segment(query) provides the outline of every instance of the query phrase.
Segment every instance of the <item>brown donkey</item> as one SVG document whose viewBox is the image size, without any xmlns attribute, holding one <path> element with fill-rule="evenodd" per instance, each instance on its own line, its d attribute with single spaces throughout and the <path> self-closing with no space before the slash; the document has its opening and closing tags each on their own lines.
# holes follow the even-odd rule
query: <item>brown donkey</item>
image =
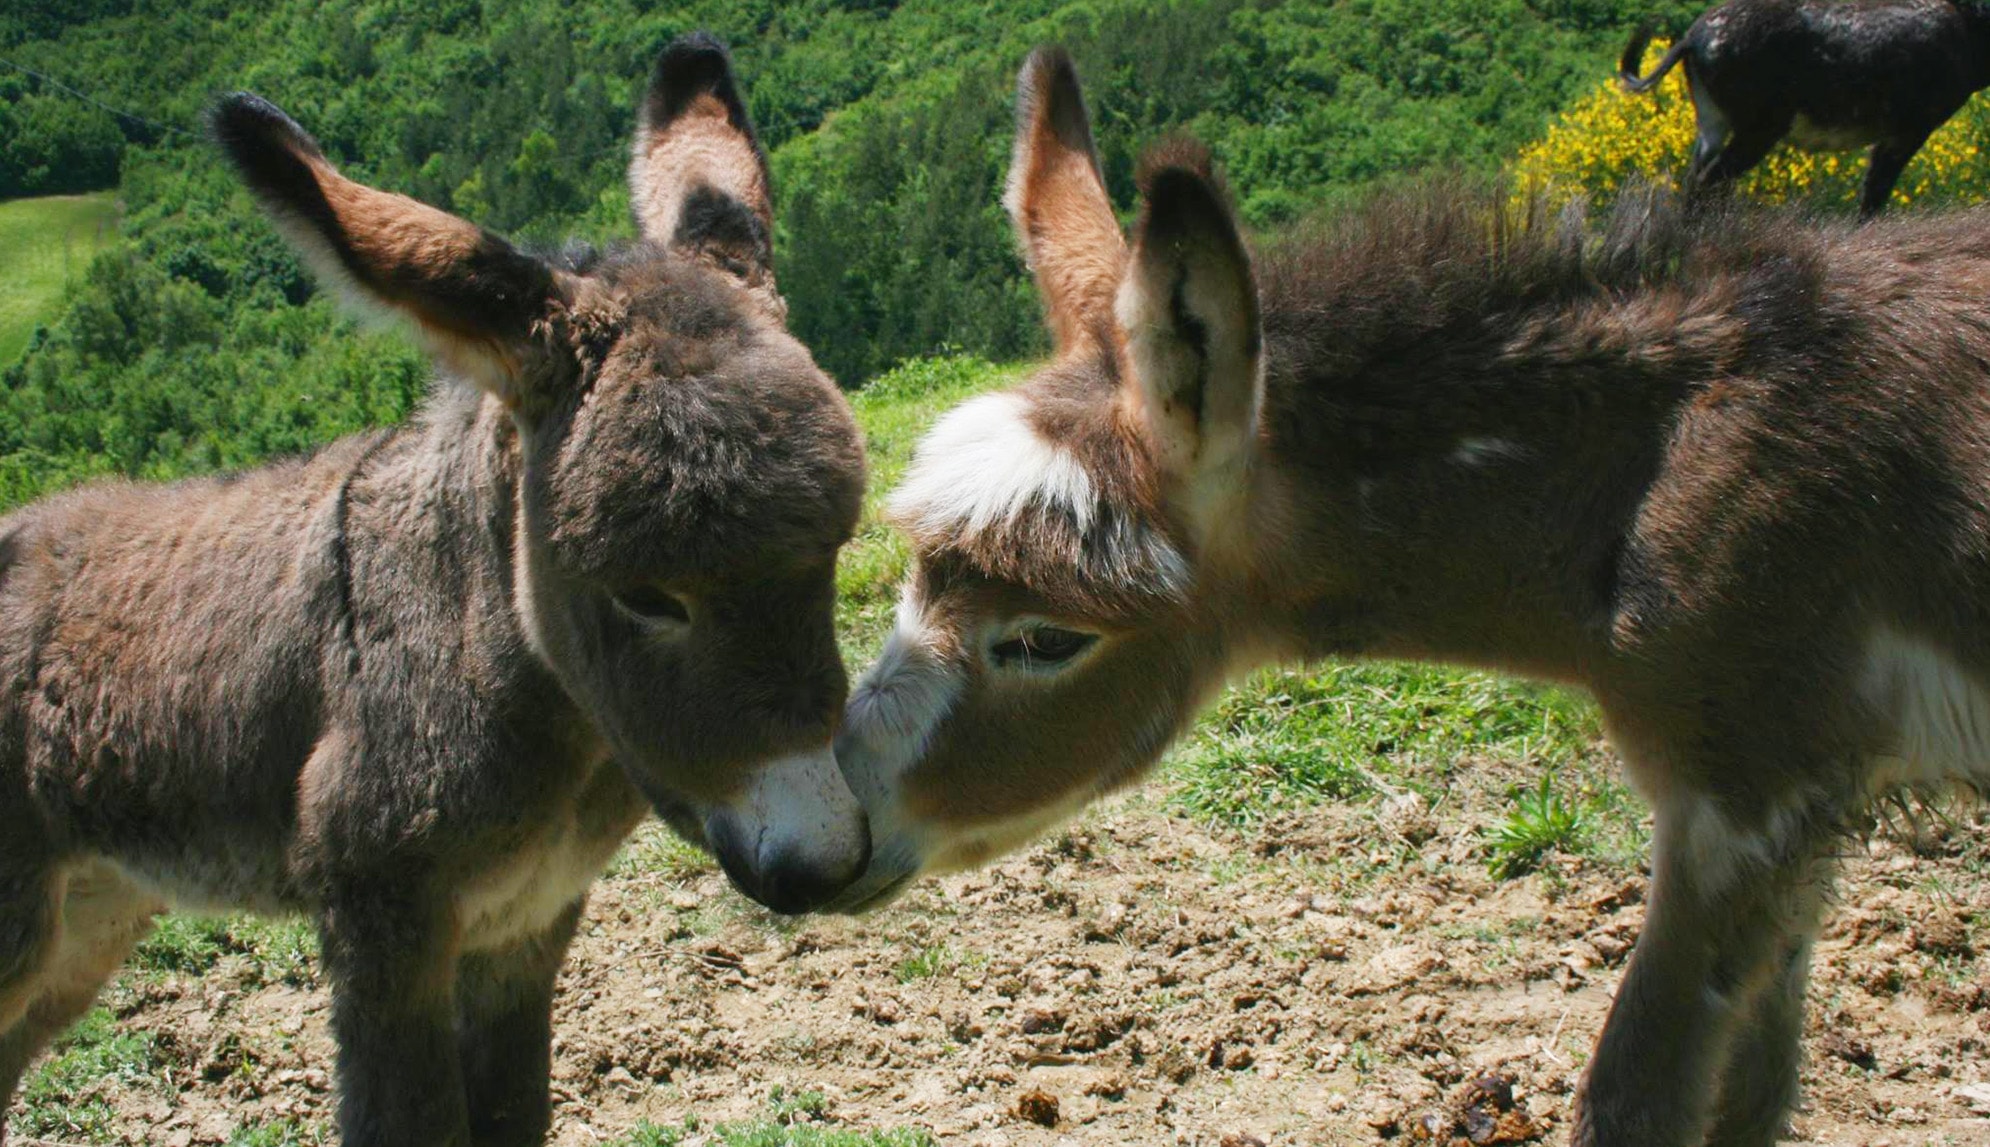
<svg viewBox="0 0 1990 1147">
<path fill-rule="evenodd" d="M 892 509 L 917 552 L 893 637 L 853 691 L 837 754 L 875 834 L 871 870 L 832 907 L 854 911 L 882 902 L 919 872 L 982 862 L 1146 770 L 1227 676 L 1277 660 L 1346 656 L 1440 659 L 1579 683 L 1595 693 L 1634 782 L 1656 807 L 1655 873 L 1646 927 L 1592 1061 L 1572 1141 L 1583 1147 L 1771 1144 L 1796 1091 L 1804 980 L 1835 851 L 1875 797 L 1903 786 L 1990 785 L 1990 212 L 1925 216 L 1856 228 L 1714 212 L 1691 217 L 1634 194 L 1602 218 L 1514 214 L 1498 196 L 1436 190 L 1387 197 L 1253 261 L 1200 151 L 1177 145 L 1150 157 L 1130 250 L 1102 190 L 1082 98 L 1068 60 L 1046 50 L 1025 68 L 1009 205 L 1047 305 L 1058 352 L 1026 385 L 958 407 L 925 439 Z"/>
<path fill-rule="evenodd" d="M 159 486 L 100 483 L 0 519 L 0 1112 L 34 1054 L 85 1008 L 159 912 L 170 905 L 314 913 L 332 986 L 343 1142 L 350 1147 L 538 1144 L 546 1129 L 553 982 L 591 882 L 651 805 L 713 847 L 740 886 L 777 910 L 800 911 L 833 895 L 866 865 L 866 823 L 829 753 L 847 690 L 832 627 L 834 555 L 855 524 L 863 479 L 860 438 L 842 395 L 787 332 L 770 270 L 767 172 L 718 42 L 694 36 L 665 51 L 643 106 L 630 177 L 643 240 L 592 265 L 551 266 L 458 218 L 339 176 L 305 132 L 260 98 L 237 94 L 216 109 L 214 130 L 254 194 L 322 275 L 413 321 L 449 376 L 413 423 L 233 477 Z"/>
</svg>

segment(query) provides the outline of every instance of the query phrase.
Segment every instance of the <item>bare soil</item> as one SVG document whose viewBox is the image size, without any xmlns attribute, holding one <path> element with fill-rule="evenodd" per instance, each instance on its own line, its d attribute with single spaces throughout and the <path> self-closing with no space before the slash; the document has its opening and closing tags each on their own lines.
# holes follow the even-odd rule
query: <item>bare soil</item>
<svg viewBox="0 0 1990 1147">
<path fill-rule="evenodd" d="M 803 1117 L 851 1127 L 922 1127 L 947 1144 L 1316 1144 L 1565 1142 L 1572 1092 L 1641 923 L 1646 880 L 1634 865 L 1560 856 L 1532 875 L 1499 882 L 1486 874 L 1481 833 L 1504 812 L 1504 776 L 1464 772 L 1435 812 L 1414 794 L 1296 811 L 1249 831 L 1206 828 L 1169 814 L 1160 787 L 1094 812 L 1068 832 L 986 871 L 928 881 L 892 908 L 867 918 L 778 922 L 743 903 L 713 872 L 676 865 L 629 866 L 600 885 L 564 978 L 557 1022 L 555 1143 L 567 1147 L 616 1141 L 636 1124 L 765 1119 L 782 1098 Z M 1990 1144 L 1990 815 L 1979 809 L 1929 827 L 1910 845 L 1895 834 L 1850 844 L 1842 897 L 1816 953 L 1798 1143 L 1843 1145 Z M 252 987 L 226 963 L 205 977 L 131 979 L 117 996 L 124 1023 L 151 1030 L 175 1067 L 168 1086 L 135 1084 L 117 1097 L 122 1134 L 135 1143 L 216 1143 L 247 1118 L 329 1120 L 331 1056 L 323 988 Z"/>
</svg>

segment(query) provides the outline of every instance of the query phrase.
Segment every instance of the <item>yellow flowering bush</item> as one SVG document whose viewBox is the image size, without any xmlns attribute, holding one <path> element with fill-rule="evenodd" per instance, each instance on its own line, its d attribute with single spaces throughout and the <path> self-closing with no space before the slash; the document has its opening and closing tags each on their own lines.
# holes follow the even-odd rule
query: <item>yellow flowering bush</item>
<svg viewBox="0 0 1990 1147">
<path fill-rule="evenodd" d="M 1695 117 L 1682 66 L 1673 70 L 1655 91 L 1640 95 L 1624 92 L 1612 77 L 1558 116 L 1542 139 L 1522 150 L 1509 167 L 1515 188 L 1525 194 L 1544 192 L 1555 202 L 1580 194 L 1607 199 L 1632 175 L 1677 181 L 1685 175 L 1695 136 Z M 1979 102 L 1974 101 L 1933 135 L 1907 167 L 1893 193 L 1892 203 L 1902 206 L 1919 202 L 1971 202 L 1990 198 L 1990 170 L 1986 170 L 1984 152 L 1990 141 L 1990 125 Z M 1823 205 L 1856 207 L 1867 151 L 1808 152 L 1783 144 L 1738 182 L 1742 193 L 1772 203 L 1801 200 Z M 1668 45 L 1655 40 L 1648 49 L 1642 72 L 1648 75 Z"/>
</svg>

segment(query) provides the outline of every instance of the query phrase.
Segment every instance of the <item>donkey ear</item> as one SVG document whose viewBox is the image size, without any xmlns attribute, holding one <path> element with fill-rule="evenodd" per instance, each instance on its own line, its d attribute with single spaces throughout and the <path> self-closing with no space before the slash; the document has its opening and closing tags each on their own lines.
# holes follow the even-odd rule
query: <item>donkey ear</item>
<svg viewBox="0 0 1990 1147">
<path fill-rule="evenodd" d="M 693 33 L 676 39 L 659 57 L 640 113 L 629 176 L 633 206 L 642 234 L 651 241 L 694 253 L 769 295 L 773 292 L 771 179 L 766 158 L 736 84 L 729 53 L 722 42 L 706 33 Z"/>
<path fill-rule="evenodd" d="M 1113 295 L 1125 265 L 1126 247 L 1103 184 L 1087 112 L 1074 65 L 1062 48 L 1040 47 L 1027 60 L 1018 79 L 1016 137 L 1004 203 L 1014 223 L 1022 250 L 1041 291 L 1057 348 L 1062 351 L 1094 341 L 1101 330 L 1109 330 Z"/>
<path fill-rule="evenodd" d="M 1225 196 L 1211 172 L 1208 152 L 1199 145 L 1177 142 L 1147 155 L 1140 180 L 1145 200 L 1130 271 L 1117 297 L 1117 317 L 1125 335 L 1133 378 L 1127 393 L 1166 470 L 1179 476 L 1210 472 L 1246 458 L 1254 437 L 1261 390 L 1259 306 L 1250 261 Z"/>
<path fill-rule="evenodd" d="M 245 92 L 221 99 L 211 114 L 211 130 L 246 184 L 282 232 L 322 279 L 348 287 L 354 295 L 411 319 L 446 364 L 515 407 L 523 397 L 522 358 L 557 299 L 557 277 L 548 266 L 471 223 L 408 198 L 368 187 L 343 177 L 323 155 L 313 138 L 271 103 Z"/>
</svg>

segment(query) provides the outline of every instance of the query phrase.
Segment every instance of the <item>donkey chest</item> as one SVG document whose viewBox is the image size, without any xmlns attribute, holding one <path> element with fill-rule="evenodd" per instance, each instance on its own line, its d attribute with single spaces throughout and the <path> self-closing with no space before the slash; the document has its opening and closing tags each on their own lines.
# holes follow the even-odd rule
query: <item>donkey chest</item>
<svg viewBox="0 0 1990 1147">
<path fill-rule="evenodd" d="M 482 860 L 456 896 L 456 914 L 465 950 L 497 949 L 544 932 L 600 875 L 647 808 L 640 795 L 612 762 L 604 762 L 576 796 L 533 824 L 520 842 Z"/>
</svg>

